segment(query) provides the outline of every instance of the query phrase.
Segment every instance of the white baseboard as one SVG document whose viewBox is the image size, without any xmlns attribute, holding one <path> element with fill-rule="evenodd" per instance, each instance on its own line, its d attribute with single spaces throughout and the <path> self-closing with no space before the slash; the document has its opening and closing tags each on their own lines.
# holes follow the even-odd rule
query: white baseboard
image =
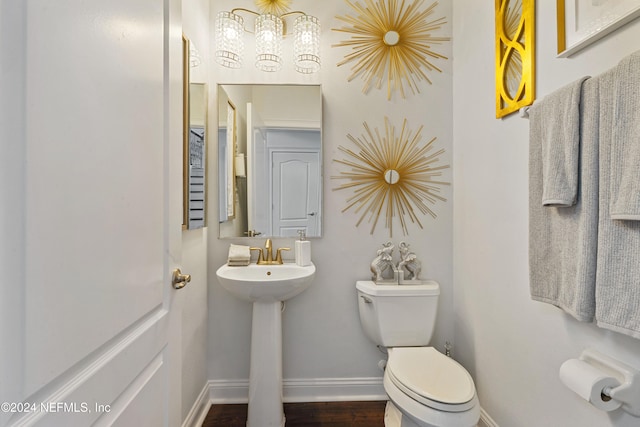
<svg viewBox="0 0 640 427">
<path fill-rule="evenodd" d="M 283 384 L 283 402 L 317 402 L 340 401 L 363 401 L 386 400 L 387 396 L 384 390 L 382 378 L 376 377 L 369 378 L 321 378 L 299 379 L 284 379 Z M 247 403 L 249 384 L 248 380 L 210 380 L 208 384 L 210 402 L 217 404 Z"/>
<path fill-rule="evenodd" d="M 498 425 L 489 415 L 482 407 L 481 410 L 481 414 L 480 421 L 478 425 L 478 427 L 499 427 Z"/>
<path fill-rule="evenodd" d="M 182 427 L 199 427 L 202 425 L 211 405 L 210 392 L 210 387 L 209 383 L 206 383 L 192 407 L 186 418 L 183 422 Z"/>
<path fill-rule="evenodd" d="M 248 396 L 249 380 L 209 380 L 208 384 L 209 388 L 209 395 L 210 401 L 214 404 L 225 404 L 248 403 Z"/>
<path fill-rule="evenodd" d="M 376 377 L 368 378 L 331 378 L 309 379 L 296 379 L 284 380 L 283 387 L 284 402 L 318 402 L 341 401 L 364 401 L 387 400 L 387 396 L 384 390 L 382 378 Z"/>
</svg>

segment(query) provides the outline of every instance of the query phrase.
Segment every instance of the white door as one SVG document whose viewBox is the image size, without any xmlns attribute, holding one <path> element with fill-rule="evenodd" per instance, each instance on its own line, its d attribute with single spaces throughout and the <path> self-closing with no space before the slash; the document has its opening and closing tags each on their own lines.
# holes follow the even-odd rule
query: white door
<svg viewBox="0 0 640 427">
<path fill-rule="evenodd" d="M 0 296 L 0 403 L 0 426 L 176 426 L 180 424 L 180 349 L 178 338 L 180 315 L 171 282 L 171 271 L 181 263 L 181 41 L 179 0 L 113 0 L 106 2 L 79 0 L 0 0 L 2 26 L 1 140 L 0 169 L 11 172 L 0 179 L 0 209 L 2 286 Z"/>
<path fill-rule="evenodd" d="M 247 195 L 248 229 L 260 235 L 268 236 L 272 236 L 270 228 L 268 207 L 270 204 L 269 195 L 265 188 L 269 178 L 268 171 L 268 155 L 266 145 L 266 139 L 264 123 L 254 106 L 250 101 L 247 105 L 247 123 L 246 127 L 247 141 Z"/>
<path fill-rule="evenodd" d="M 317 236 L 319 232 L 320 211 L 319 206 L 320 173 L 319 169 L 320 161 L 320 152 L 272 151 L 272 181 L 273 219 L 273 231 L 275 236 L 290 237 L 296 237 L 298 230 L 304 230 L 307 236 Z"/>
</svg>

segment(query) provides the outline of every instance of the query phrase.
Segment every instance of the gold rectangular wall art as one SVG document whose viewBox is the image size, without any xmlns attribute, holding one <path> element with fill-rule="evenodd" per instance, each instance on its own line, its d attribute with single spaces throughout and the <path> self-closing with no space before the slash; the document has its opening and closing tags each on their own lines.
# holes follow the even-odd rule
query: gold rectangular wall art
<svg viewBox="0 0 640 427">
<path fill-rule="evenodd" d="M 496 81 L 496 118 L 503 117 L 533 103 L 535 98 L 535 0 L 495 0 L 495 17 L 496 67 L 495 71 Z"/>
</svg>

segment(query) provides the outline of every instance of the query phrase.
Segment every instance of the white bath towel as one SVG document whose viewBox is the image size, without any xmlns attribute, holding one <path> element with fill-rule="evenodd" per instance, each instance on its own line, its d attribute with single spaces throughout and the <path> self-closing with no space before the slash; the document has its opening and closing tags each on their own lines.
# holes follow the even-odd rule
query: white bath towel
<svg viewBox="0 0 640 427">
<path fill-rule="evenodd" d="M 614 92 L 614 86 L 620 70 L 614 69 L 600 76 L 600 95 L 601 111 L 599 136 L 600 140 L 600 200 L 599 207 L 597 273 L 596 278 L 596 319 L 598 326 L 629 335 L 640 339 L 640 221 L 627 221 L 613 220 L 610 215 L 611 191 L 611 161 L 614 147 L 613 140 L 613 130 L 617 124 L 615 120 L 615 108 L 617 104 Z M 640 126 L 636 121 L 635 126 Z"/>
<path fill-rule="evenodd" d="M 611 146 L 611 187 L 610 214 L 612 219 L 629 220 L 640 220 L 640 51 L 624 58 L 615 69 L 613 92 L 614 100 L 614 123 Z"/>
<path fill-rule="evenodd" d="M 543 196 L 543 160 L 545 153 L 542 140 L 534 127 L 541 124 L 540 115 L 545 113 L 534 105 L 530 112 L 529 179 L 529 259 L 530 293 L 532 299 L 552 304 L 562 309 L 580 321 L 592 321 L 595 314 L 595 291 L 597 244 L 598 204 L 598 85 L 596 79 L 585 80 L 582 88 L 580 133 L 582 134 L 579 147 L 574 148 L 579 171 L 576 183 L 578 191 L 575 205 L 566 207 L 544 207 L 540 202 Z"/>
<path fill-rule="evenodd" d="M 242 245 L 230 244 L 227 264 L 230 266 L 244 266 L 249 265 L 250 261 L 250 247 Z"/>
<path fill-rule="evenodd" d="M 530 125 L 530 138 L 538 140 L 534 144 L 540 144 L 542 152 L 542 175 L 543 183 L 541 199 L 543 206 L 572 206 L 577 202 L 578 182 L 578 170 L 580 127 L 580 101 L 583 82 L 589 77 L 584 77 L 549 94 L 542 99 L 535 102 L 529 111 Z"/>
</svg>

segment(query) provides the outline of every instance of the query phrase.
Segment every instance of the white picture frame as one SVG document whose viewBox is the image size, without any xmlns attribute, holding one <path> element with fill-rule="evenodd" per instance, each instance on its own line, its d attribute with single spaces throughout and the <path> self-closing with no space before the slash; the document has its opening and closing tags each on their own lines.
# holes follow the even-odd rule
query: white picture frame
<svg viewBox="0 0 640 427">
<path fill-rule="evenodd" d="M 557 0 L 557 21 L 558 57 L 565 58 L 570 56 L 599 40 L 640 16 L 640 2 L 636 0 Z"/>
</svg>

